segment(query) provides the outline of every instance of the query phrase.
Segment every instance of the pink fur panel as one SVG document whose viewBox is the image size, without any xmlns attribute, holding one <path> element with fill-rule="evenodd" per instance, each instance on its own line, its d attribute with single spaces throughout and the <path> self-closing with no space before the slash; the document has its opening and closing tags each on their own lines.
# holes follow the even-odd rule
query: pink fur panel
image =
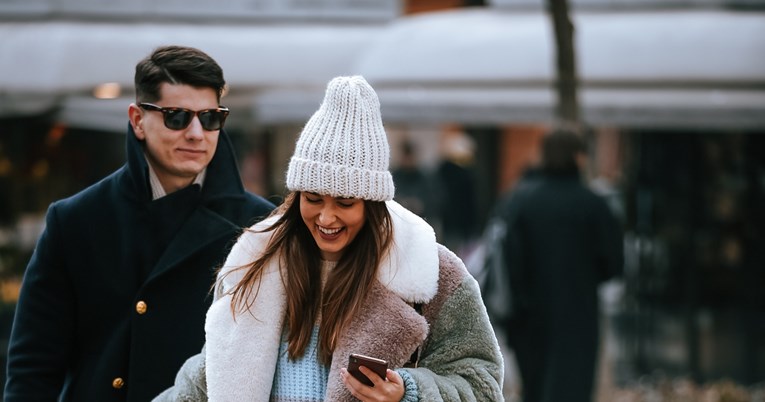
<svg viewBox="0 0 765 402">
<path fill-rule="evenodd" d="M 435 297 L 423 307 L 423 313 L 429 322 L 434 322 L 445 301 L 448 299 L 461 284 L 465 276 L 469 274 L 461 259 L 444 246 L 439 244 L 438 247 L 440 265 L 438 291 Z"/>
<path fill-rule="evenodd" d="M 327 401 L 354 401 L 340 380 L 339 369 L 347 366 L 349 353 L 358 353 L 387 360 L 391 369 L 400 368 L 406 363 L 411 355 L 423 342 L 428 334 L 428 322 L 397 295 L 376 282 L 367 300 L 365 308 L 354 318 L 346 332 L 341 337 L 334 353 L 330 372 L 327 393 Z"/>
</svg>

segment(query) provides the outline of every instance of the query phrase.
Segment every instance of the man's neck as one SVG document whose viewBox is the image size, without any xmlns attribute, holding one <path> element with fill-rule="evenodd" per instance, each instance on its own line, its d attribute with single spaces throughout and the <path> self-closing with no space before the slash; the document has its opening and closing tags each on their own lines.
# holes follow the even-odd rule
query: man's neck
<svg viewBox="0 0 765 402">
<path fill-rule="evenodd" d="M 194 184 L 198 184 L 202 187 L 206 173 L 206 168 L 194 177 L 186 179 L 178 177 L 174 177 L 173 180 L 161 179 L 156 172 L 149 161 L 149 180 L 152 193 L 152 199 L 155 200 Z"/>
</svg>

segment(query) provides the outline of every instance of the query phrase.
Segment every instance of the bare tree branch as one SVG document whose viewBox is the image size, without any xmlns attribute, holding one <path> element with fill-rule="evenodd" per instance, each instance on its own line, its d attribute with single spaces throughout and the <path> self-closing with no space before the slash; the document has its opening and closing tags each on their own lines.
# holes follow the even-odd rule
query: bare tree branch
<svg viewBox="0 0 765 402">
<path fill-rule="evenodd" d="M 557 75 L 556 86 L 558 97 L 556 116 L 562 122 L 578 124 L 580 116 L 577 92 L 578 80 L 577 76 L 574 43 L 574 27 L 569 16 L 568 0 L 547 0 L 553 24 L 556 42 L 556 57 Z"/>
</svg>

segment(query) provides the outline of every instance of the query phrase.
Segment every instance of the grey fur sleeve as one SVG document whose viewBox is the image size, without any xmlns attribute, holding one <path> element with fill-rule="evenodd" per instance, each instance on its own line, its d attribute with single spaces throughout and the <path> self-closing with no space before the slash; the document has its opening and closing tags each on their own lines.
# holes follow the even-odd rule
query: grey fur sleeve
<svg viewBox="0 0 765 402">
<path fill-rule="evenodd" d="M 472 277 L 466 276 L 460 285 L 445 303 L 436 321 L 432 324 L 431 333 L 423 350 L 418 368 L 405 368 L 416 381 L 420 401 L 503 401 L 502 384 L 504 370 L 502 357 L 496 337 L 481 299 L 477 284 Z"/>
<path fill-rule="evenodd" d="M 183 365 L 177 374 L 174 385 L 164 391 L 152 400 L 152 402 L 207 402 L 206 370 L 205 363 L 205 350 L 204 347 L 200 353 L 189 358 Z"/>
</svg>

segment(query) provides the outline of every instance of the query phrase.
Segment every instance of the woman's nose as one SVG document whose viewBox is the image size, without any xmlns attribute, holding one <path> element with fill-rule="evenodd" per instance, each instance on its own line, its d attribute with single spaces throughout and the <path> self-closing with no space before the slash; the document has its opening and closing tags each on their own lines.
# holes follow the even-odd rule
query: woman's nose
<svg viewBox="0 0 765 402">
<path fill-rule="evenodd" d="M 324 206 L 321 210 L 319 216 L 319 222 L 323 225 L 328 225 L 334 222 L 336 216 L 334 212 L 334 208 L 330 206 Z"/>
</svg>

